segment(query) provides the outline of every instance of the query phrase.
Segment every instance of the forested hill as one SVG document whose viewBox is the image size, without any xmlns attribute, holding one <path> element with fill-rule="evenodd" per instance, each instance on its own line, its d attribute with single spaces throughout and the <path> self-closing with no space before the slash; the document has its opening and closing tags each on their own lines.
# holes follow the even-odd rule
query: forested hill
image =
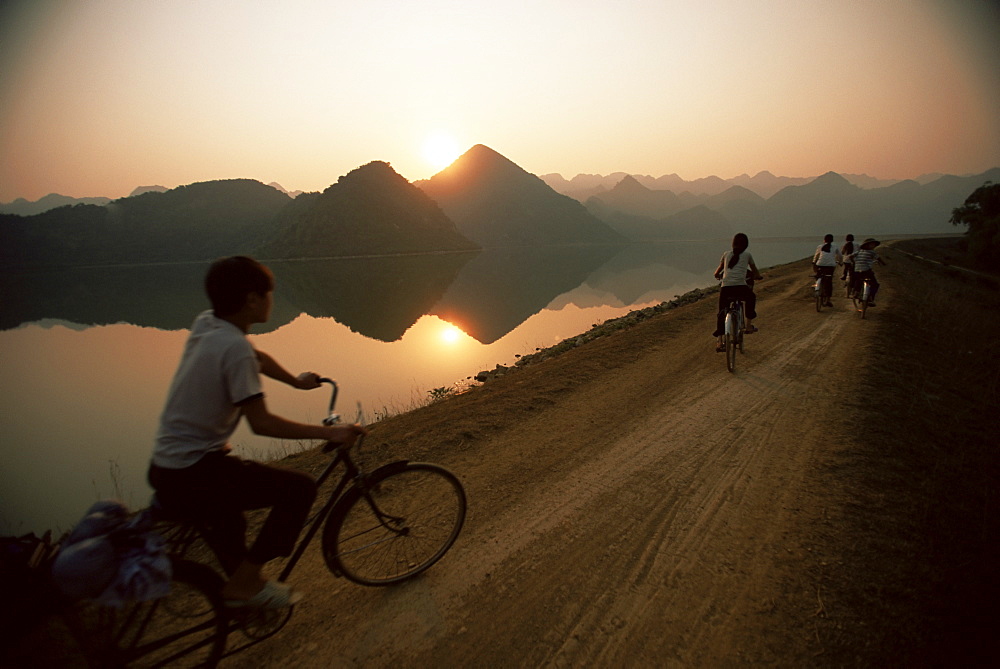
<svg viewBox="0 0 1000 669">
<path fill-rule="evenodd" d="M 0 215 L 0 260 L 7 269 L 202 261 L 228 255 L 247 254 L 276 258 L 475 250 L 477 246 L 457 233 L 454 225 L 429 198 L 384 163 L 371 163 L 350 173 L 321 194 L 304 194 L 294 199 L 275 188 L 250 179 L 201 182 L 162 192 L 149 192 L 115 201 L 105 206 L 81 205 L 61 207 L 34 216 Z"/>
<path fill-rule="evenodd" d="M 150 192 L 117 200 L 105 206 L 81 205 L 62 207 L 29 217 L 10 215 L 0 216 L 0 236 L 3 240 L 0 258 L 6 268 L 29 267 L 36 268 L 69 266 L 205 260 L 229 254 L 248 253 L 264 241 L 277 214 L 293 200 L 286 195 L 255 180 L 238 179 L 197 183 L 162 192 Z"/>
<path fill-rule="evenodd" d="M 478 250 L 479 246 L 460 234 L 455 224 L 430 197 L 393 170 L 387 162 L 375 161 L 350 172 L 320 194 L 302 194 L 278 216 L 273 238 L 259 248 L 257 253 L 266 258 L 319 257 Z"/>
</svg>

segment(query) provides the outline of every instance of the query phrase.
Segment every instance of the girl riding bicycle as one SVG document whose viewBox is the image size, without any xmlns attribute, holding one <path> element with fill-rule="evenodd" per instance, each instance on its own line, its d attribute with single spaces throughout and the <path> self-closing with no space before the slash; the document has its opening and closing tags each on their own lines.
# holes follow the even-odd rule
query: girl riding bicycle
<svg viewBox="0 0 1000 669">
<path fill-rule="evenodd" d="M 813 258 L 813 267 L 816 275 L 822 277 L 825 306 L 834 306 L 830 300 L 832 293 L 832 278 L 837 266 L 842 261 L 841 250 L 833 245 L 834 236 L 828 233 L 824 238 L 824 244 L 818 246 Z"/>
<path fill-rule="evenodd" d="M 732 250 L 724 253 L 714 274 L 715 278 L 722 281 L 717 319 L 717 326 L 713 336 L 717 337 L 716 352 L 725 352 L 723 336 L 724 332 L 724 313 L 730 301 L 737 299 L 742 300 L 745 306 L 746 327 L 744 331 L 748 334 L 759 331 L 751 322 L 757 315 L 755 309 L 756 297 L 748 282 L 761 277 L 751 255 L 747 250 L 749 243 L 747 235 L 743 233 L 737 233 L 732 240 Z"/>
</svg>

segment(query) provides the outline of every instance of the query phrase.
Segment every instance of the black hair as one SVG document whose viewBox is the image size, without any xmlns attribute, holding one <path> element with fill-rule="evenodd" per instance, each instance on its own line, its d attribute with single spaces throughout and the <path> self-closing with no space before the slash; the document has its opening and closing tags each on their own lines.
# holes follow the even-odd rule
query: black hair
<svg viewBox="0 0 1000 669">
<path fill-rule="evenodd" d="M 260 262 L 245 256 L 233 256 L 220 259 L 212 263 L 205 277 L 205 289 L 211 302 L 215 315 L 221 317 L 232 315 L 240 311 L 246 303 L 249 293 L 265 294 L 274 290 L 274 280 L 272 272 Z"/>
<path fill-rule="evenodd" d="M 853 234 L 848 234 L 846 237 L 846 241 L 852 242 L 854 241 L 854 237 Z"/>
<path fill-rule="evenodd" d="M 727 265 L 730 269 L 734 267 L 738 261 L 742 252 L 748 248 L 749 243 L 747 235 L 743 233 L 737 233 L 734 237 L 732 242 L 733 254 Z"/>
<path fill-rule="evenodd" d="M 824 238 L 825 243 L 822 248 L 824 253 L 828 253 L 831 251 L 832 245 L 834 238 L 832 234 L 827 234 Z"/>
</svg>

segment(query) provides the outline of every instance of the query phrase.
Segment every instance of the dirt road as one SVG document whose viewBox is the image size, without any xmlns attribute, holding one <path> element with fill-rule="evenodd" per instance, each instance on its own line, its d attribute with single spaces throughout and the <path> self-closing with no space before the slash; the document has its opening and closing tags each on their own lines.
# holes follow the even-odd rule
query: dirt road
<svg viewBox="0 0 1000 669">
<path fill-rule="evenodd" d="M 388 589 L 363 588 L 326 573 L 318 549 L 310 551 L 293 578 L 309 595 L 279 635 L 226 660 L 222 666 L 317 667 L 572 667 L 595 666 L 712 667 L 762 663 L 785 667 L 863 665 L 892 654 L 921 634 L 888 629 L 920 617 L 911 611 L 878 627 L 882 610 L 859 611 L 866 600 L 882 600 L 893 587 L 892 577 L 869 571 L 869 554 L 860 549 L 899 529 L 890 524 L 858 525 L 858 425 L 867 415 L 853 390 L 861 369 L 884 352 L 879 334 L 896 323 L 888 315 L 906 307 L 899 289 L 917 261 L 889 248 L 878 307 L 861 321 L 836 285 L 835 307 L 817 314 L 812 304 L 808 262 L 772 268 L 757 288 L 760 332 L 748 337 L 735 374 L 726 371 L 723 355 L 714 353 L 715 297 L 684 306 L 495 380 L 471 392 L 383 422 L 372 433 L 380 461 L 403 456 L 443 463 L 462 477 L 471 502 L 466 527 L 454 548 L 437 566 L 411 583 Z M 312 452 L 292 459 L 296 466 L 318 469 L 321 458 Z M 907 583 L 915 571 L 903 568 L 898 581 Z"/>
</svg>

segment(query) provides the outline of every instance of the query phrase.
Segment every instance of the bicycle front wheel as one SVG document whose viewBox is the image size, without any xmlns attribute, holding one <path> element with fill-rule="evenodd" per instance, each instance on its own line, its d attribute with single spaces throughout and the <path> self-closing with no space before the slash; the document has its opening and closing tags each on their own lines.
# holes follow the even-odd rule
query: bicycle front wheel
<svg viewBox="0 0 1000 669">
<path fill-rule="evenodd" d="M 176 560 L 173 565 L 173 575 L 168 596 L 150 601 L 130 603 L 121 608 L 87 605 L 79 614 L 86 638 L 84 642 L 90 656 L 97 660 L 98 666 L 133 667 L 215 667 L 223 655 L 228 629 L 228 621 L 221 595 L 222 580 L 213 570 L 204 565 L 185 560 Z"/>
<path fill-rule="evenodd" d="M 735 371 L 737 347 L 738 328 L 737 319 L 734 313 L 731 311 L 727 313 L 725 323 L 725 336 L 724 340 L 727 370 L 731 372 Z"/>
<path fill-rule="evenodd" d="M 360 584 L 377 586 L 393 584 L 417 575 L 435 564 L 451 547 L 462 528 L 466 512 L 466 495 L 458 478 L 445 468 L 434 464 L 399 462 L 380 468 L 354 486 L 338 505 L 324 527 L 322 545 L 324 558 L 330 570 Z"/>
</svg>

